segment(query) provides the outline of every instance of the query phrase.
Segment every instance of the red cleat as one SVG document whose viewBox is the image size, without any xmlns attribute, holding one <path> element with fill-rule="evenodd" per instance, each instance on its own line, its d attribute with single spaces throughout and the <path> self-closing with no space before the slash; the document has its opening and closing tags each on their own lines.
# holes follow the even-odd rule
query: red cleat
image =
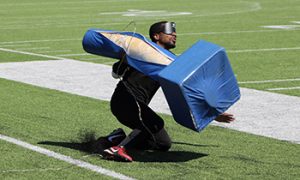
<svg viewBox="0 0 300 180">
<path fill-rule="evenodd" d="M 109 148 L 115 146 L 119 145 L 126 137 L 126 135 L 124 131 L 120 128 L 119 128 L 110 133 L 109 135 L 98 138 L 93 144 L 93 152 L 98 153 L 102 153 L 103 151 L 104 150 Z"/>
<path fill-rule="evenodd" d="M 103 157 L 104 159 L 117 161 L 126 162 L 131 162 L 133 161 L 132 157 L 129 156 L 126 151 L 124 147 L 120 146 L 115 146 L 104 150 Z"/>
</svg>

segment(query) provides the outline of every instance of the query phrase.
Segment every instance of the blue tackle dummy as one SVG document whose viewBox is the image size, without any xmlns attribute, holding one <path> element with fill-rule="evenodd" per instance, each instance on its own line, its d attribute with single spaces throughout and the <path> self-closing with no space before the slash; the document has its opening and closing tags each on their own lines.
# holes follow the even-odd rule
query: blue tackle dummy
<svg viewBox="0 0 300 180">
<path fill-rule="evenodd" d="M 150 41 L 140 34 L 131 32 L 123 32 L 95 29 L 91 29 L 86 32 L 82 42 L 84 50 L 89 53 L 112 58 L 119 59 L 125 51 L 128 64 L 139 71 L 149 76 L 160 83 L 170 108 L 175 121 L 183 126 L 198 132 L 205 128 L 208 124 L 234 104 L 240 97 L 239 87 L 224 48 L 212 43 L 201 40 L 196 43 L 190 48 L 177 57 L 167 50 Z"/>
</svg>

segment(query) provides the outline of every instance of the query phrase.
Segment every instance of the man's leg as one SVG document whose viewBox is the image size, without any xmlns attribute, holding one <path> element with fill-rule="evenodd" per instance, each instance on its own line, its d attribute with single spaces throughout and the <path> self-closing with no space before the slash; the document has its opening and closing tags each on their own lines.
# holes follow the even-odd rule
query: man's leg
<svg viewBox="0 0 300 180">
<path fill-rule="evenodd" d="M 168 135 L 164 128 L 163 129 L 157 133 L 153 134 L 154 135 L 149 136 L 149 134 L 142 131 L 138 129 L 134 129 L 118 146 L 114 146 L 104 150 L 103 156 L 105 159 L 119 161 L 127 162 L 131 162 L 133 161 L 132 157 L 128 154 L 126 150 L 130 149 L 147 150 L 149 150 L 168 151 L 171 146 L 171 140 Z"/>
<path fill-rule="evenodd" d="M 168 151 L 171 147 L 171 143 L 172 145 L 171 139 L 165 129 L 163 128 L 158 132 L 154 134 L 154 136 L 155 140 L 154 141 L 151 137 L 147 142 L 149 147 L 149 149 L 153 150 L 164 151 Z"/>
<path fill-rule="evenodd" d="M 149 149 L 167 151 L 171 146 L 171 141 L 169 136 L 164 128 L 164 123 L 163 119 L 154 112 L 148 105 L 137 100 L 127 89 L 121 82 L 118 85 L 112 97 L 111 102 L 111 109 L 113 114 L 114 114 L 120 123 L 134 130 L 118 145 L 104 150 L 104 155 L 107 159 L 130 162 L 133 159 L 126 153 L 125 149 L 142 149 L 144 150 Z"/>
<path fill-rule="evenodd" d="M 147 133 L 137 129 L 133 130 L 119 145 L 119 146 L 123 146 L 127 149 L 147 150 L 149 150 L 168 151 L 170 149 L 171 145 L 171 140 L 168 134 L 164 128 L 159 131 L 159 132 L 152 134 Z"/>
<path fill-rule="evenodd" d="M 155 133 L 161 130 L 164 126 L 164 122 L 162 118 L 157 115 L 154 111 L 145 104 L 136 100 L 136 99 L 127 89 L 123 84 L 121 81 L 117 86 L 113 95 L 110 102 L 111 104 L 111 110 L 112 112 L 119 122 L 128 127 L 132 129 L 139 129 L 143 131 L 147 131 L 153 133 Z"/>
</svg>

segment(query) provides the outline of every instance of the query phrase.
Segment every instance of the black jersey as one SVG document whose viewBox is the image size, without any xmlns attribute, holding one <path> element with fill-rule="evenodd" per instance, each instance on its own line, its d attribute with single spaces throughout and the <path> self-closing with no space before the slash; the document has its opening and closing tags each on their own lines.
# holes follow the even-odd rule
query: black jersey
<svg viewBox="0 0 300 180">
<path fill-rule="evenodd" d="M 123 55 L 123 59 L 113 64 L 112 70 L 113 74 L 112 72 L 113 77 L 122 79 L 120 83 L 124 83 L 127 89 L 137 100 L 146 104 L 149 104 L 154 95 L 157 91 L 160 86 L 158 82 L 147 76 L 135 69 L 129 66 L 125 57 Z"/>
<path fill-rule="evenodd" d="M 160 86 L 158 82 L 131 67 L 129 67 L 124 76 L 123 75 L 123 80 L 126 84 L 128 89 L 129 87 L 131 92 L 135 97 L 136 99 L 146 104 L 149 104 L 152 98 L 157 91 Z"/>
</svg>

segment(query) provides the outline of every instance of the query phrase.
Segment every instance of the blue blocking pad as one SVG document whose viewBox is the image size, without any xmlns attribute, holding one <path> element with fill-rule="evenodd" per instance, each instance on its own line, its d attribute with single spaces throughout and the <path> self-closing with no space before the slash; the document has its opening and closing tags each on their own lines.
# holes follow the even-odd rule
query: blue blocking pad
<svg viewBox="0 0 300 180">
<path fill-rule="evenodd" d="M 96 30 L 98 29 L 89 29 L 85 34 L 82 41 L 82 45 L 84 50 L 89 53 L 106 57 L 117 59 L 121 57 L 121 54 L 123 49 L 119 46 L 118 46 L 103 35 Z"/>
<path fill-rule="evenodd" d="M 196 43 L 182 54 L 176 58 L 173 62 L 162 70 L 158 75 L 160 83 L 174 118 L 176 122 L 186 127 L 199 132 L 204 128 L 219 115 L 224 112 L 240 98 L 240 93 L 238 84 L 226 54 L 225 49 L 212 43 L 201 40 Z"/>
<path fill-rule="evenodd" d="M 165 49 L 150 41 L 142 35 L 137 33 L 131 32 L 126 32 L 116 31 L 97 29 L 89 29 L 85 34 L 82 41 L 82 45 L 84 50 L 89 53 L 106 57 L 117 59 L 121 59 L 123 53 L 126 53 L 126 58 L 129 65 L 139 71 L 156 80 L 158 74 L 161 70 L 172 62 L 177 57 L 175 55 Z"/>
</svg>

